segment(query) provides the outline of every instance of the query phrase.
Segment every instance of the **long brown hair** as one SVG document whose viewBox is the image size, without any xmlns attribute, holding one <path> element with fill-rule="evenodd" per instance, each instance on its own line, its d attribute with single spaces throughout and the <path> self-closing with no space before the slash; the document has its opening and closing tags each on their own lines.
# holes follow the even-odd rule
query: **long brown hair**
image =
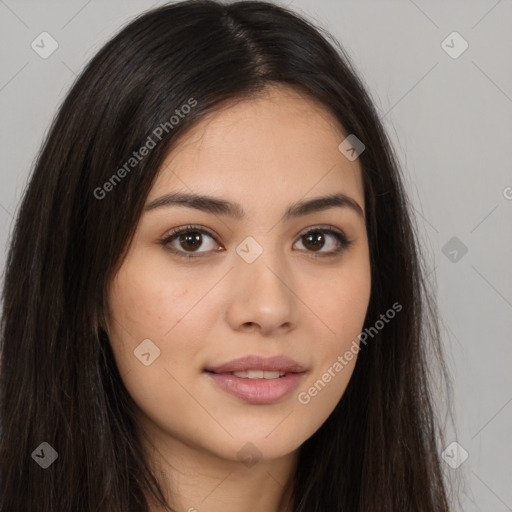
<svg viewBox="0 0 512 512">
<path fill-rule="evenodd" d="M 365 329 L 371 327 L 392 304 L 399 303 L 404 309 L 360 351 L 352 378 L 340 402 L 321 428 L 301 446 L 294 482 L 294 512 L 447 512 L 449 503 L 437 445 L 443 436 L 435 415 L 430 376 L 434 364 L 446 378 L 435 305 L 428 288 L 413 219 L 397 161 L 375 109 L 348 56 L 334 40 L 291 11 L 266 2 L 244 1 L 229 4 L 208 0 L 170 4 L 138 16 L 101 49 L 81 73 L 63 103 L 40 152 L 17 215 L 6 267 L 1 328 L 0 447 L 0 512 L 71 511 L 146 511 L 148 495 L 164 505 L 164 496 L 146 460 L 136 431 L 134 404 L 119 375 L 103 325 L 109 283 L 124 256 L 161 163 L 180 135 L 227 100 L 247 97 L 273 83 L 289 84 L 325 104 L 348 133 L 356 135 L 367 147 L 359 157 L 363 172 L 372 284 Z M 149 137 L 192 97 L 198 104 L 176 124 L 168 126 L 155 148 L 120 180 L 113 180 L 108 195 L 97 192 Z M 58 460 L 45 470 L 35 463 L 33 452 L 45 441 L 58 453 Z"/>
</svg>

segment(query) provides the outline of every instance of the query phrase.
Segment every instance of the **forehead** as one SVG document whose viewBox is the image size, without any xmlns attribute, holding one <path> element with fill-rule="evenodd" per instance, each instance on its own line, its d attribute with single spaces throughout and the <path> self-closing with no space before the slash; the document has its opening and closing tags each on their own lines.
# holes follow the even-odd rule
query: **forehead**
<svg viewBox="0 0 512 512">
<path fill-rule="evenodd" d="M 176 190 L 216 195 L 240 200 L 249 205 L 289 202 L 303 196 L 339 192 L 352 195 L 364 209 L 364 194 L 361 170 L 358 160 L 350 161 L 339 151 L 338 146 L 347 135 L 333 114 L 319 102 L 293 89 L 282 86 L 273 86 L 252 97 L 231 101 L 203 118 L 178 141 L 163 163 L 148 198 L 148 202 L 161 194 Z"/>
</svg>

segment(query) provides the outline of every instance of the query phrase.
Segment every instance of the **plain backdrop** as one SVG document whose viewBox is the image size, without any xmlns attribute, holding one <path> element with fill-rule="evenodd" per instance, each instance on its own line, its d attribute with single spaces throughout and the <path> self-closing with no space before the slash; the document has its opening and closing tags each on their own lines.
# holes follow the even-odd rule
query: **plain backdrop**
<svg viewBox="0 0 512 512">
<path fill-rule="evenodd" d="M 389 1 L 287 0 L 282 2 L 332 33 L 350 55 L 377 106 L 402 165 L 418 221 L 423 247 L 437 292 L 449 367 L 454 379 L 457 433 L 450 434 L 448 442 L 456 441 L 469 455 L 458 468 L 444 468 L 465 478 L 460 498 L 464 512 L 512 512 L 512 375 L 512 281 L 511 277 L 512 219 L 512 9 L 512 0 L 450 1 L 402 0 Z M 0 268 L 4 269 L 8 241 L 22 192 L 36 155 L 56 111 L 79 71 L 104 43 L 135 15 L 163 3 L 140 0 L 69 0 L 65 2 L 44 0 L 0 0 L 0 107 L 1 111 Z M 45 60 L 30 46 L 45 31 L 59 44 L 57 50 Z"/>
</svg>

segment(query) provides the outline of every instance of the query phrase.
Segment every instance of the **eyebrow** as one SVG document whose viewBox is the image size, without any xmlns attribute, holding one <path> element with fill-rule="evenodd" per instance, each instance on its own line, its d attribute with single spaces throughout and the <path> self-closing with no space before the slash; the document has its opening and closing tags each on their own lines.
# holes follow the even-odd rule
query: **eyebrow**
<svg viewBox="0 0 512 512">
<path fill-rule="evenodd" d="M 240 204 L 211 196 L 177 192 L 164 195 L 153 200 L 144 207 L 146 212 L 165 207 L 181 206 L 195 209 L 214 214 L 229 216 L 236 219 L 243 219 L 245 216 L 245 212 Z M 312 213 L 335 207 L 350 208 L 364 219 L 364 212 L 360 205 L 352 198 L 342 193 L 338 193 L 330 195 L 311 199 L 304 201 L 299 201 L 290 205 L 283 215 L 281 220 L 285 221 Z"/>
</svg>

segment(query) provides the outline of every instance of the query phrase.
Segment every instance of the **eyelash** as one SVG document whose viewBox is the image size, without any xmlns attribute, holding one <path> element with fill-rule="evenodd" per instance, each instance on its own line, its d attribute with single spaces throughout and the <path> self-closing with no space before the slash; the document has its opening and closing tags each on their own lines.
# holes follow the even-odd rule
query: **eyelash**
<svg viewBox="0 0 512 512">
<path fill-rule="evenodd" d="M 173 230 L 159 241 L 165 248 L 173 254 L 186 259 L 190 259 L 204 257 L 203 254 L 208 254 L 208 252 L 194 253 L 189 253 L 169 247 L 169 244 L 180 235 L 191 231 L 210 236 L 217 244 L 216 236 L 210 231 L 198 226 L 190 225 Z M 332 227 L 320 227 L 311 228 L 306 232 L 300 235 L 299 239 L 304 237 L 312 233 L 321 233 L 331 235 L 335 237 L 339 244 L 339 248 L 328 253 L 315 253 L 315 251 L 308 251 L 313 257 L 322 258 L 328 258 L 337 256 L 347 249 L 354 241 L 348 240 L 344 233 L 340 231 L 332 229 Z"/>
</svg>

